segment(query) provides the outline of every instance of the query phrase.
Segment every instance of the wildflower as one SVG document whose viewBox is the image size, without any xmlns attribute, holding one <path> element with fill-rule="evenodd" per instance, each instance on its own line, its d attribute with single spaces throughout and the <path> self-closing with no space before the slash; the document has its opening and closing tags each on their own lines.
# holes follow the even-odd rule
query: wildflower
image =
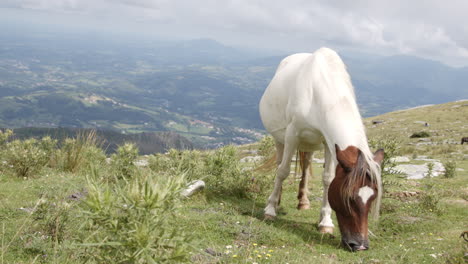
<svg viewBox="0 0 468 264">
<path fill-rule="evenodd" d="M 271 249 L 267 251 L 270 252 L 270 253 L 275 251 Z"/>
<path fill-rule="evenodd" d="M 267 257 L 271 257 L 271 255 L 270 254 L 266 254 Z"/>
<path fill-rule="evenodd" d="M 233 258 L 237 258 L 239 256 L 235 255 L 232 255 Z"/>
<path fill-rule="evenodd" d="M 227 245 L 226 247 L 227 249 L 231 249 L 232 247 L 232 245 Z"/>
<path fill-rule="evenodd" d="M 253 246 L 257 246 L 257 243 L 253 243 Z"/>
</svg>

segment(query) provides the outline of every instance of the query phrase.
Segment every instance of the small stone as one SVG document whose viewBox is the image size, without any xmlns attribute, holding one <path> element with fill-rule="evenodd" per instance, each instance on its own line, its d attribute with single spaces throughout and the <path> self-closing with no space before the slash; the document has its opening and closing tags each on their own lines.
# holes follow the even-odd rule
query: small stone
<svg viewBox="0 0 468 264">
<path fill-rule="evenodd" d="M 205 252 L 210 255 L 213 256 L 220 256 L 223 254 L 218 252 L 217 252 L 214 250 L 210 248 L 206 248 L 208 249 L 205 249 Z"/>
</svg>

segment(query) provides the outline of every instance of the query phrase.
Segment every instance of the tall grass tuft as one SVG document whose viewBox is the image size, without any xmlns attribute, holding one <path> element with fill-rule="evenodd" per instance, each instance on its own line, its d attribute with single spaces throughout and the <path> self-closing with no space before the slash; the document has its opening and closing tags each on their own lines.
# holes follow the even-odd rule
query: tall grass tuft
<svg viewBox="0 0 468 264">
<path fill-rule="evenodd" d="M 443 165 L 445 169 L 444 178 L 454 178 L 456 175 L 456 162 L 452 161 L 448 161 L 443 164 Z"/>
<path fill-rule="evenodd" d="M 128 178 L 125 185 L 118 182 L 110 182 L 104 183 L 96 179 L 88 178 L 88 196 L 84 203 L 82 210 L 85 222 L 82 229 L 88 236 L 80 243 L 87 250 L 83 257 L 88 261 L 95 261 L 99 263 L 178 263 L 187 261 L 190 247 L 190 238 L 181 227 L 177 226 L 177 207 L 179 202 L 180 192 L 185 182 L 184 175 L 177 175 L 170 177 L 162 177 L 150 172 L 145 173 L 137 173 Z"/>
<path fill-rule="evenodd" d="M 99 144 L 97 136 L 96 131 L 93 130 L 88 133 L 79 133 L 76 138 L 68 138 L 64 140 L 60 149 L 56 154 L 56 158 L 55 162 L 58 167 L 65 171 L 75 173 L 82 169 L 86 169 L 90 164 L 100 163 L 105 160 L 105 155 L 103 151 L 99 148 Z"/>
<path fill-rule="evenodd" d="M 138 148 L 134 144 L 126 143 L 125 145 L 119 146 L 116 153 L 111 156 L 111 169 L 115 172 L 115 176 L 119 179 L 127 178 L 130 177 L 136 168 L 134 164 L 138 157 Z"/>
</svg>

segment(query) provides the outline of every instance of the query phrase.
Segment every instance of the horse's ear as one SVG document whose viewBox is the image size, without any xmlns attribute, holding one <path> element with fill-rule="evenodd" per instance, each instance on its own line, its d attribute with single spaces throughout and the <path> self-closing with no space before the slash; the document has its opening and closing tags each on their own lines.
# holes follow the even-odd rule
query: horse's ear
<svg viewBox="0 0 468 264">
<path fill-rule="evenodd" d="M 375 162 L 376 162 L 380 165 L 381 165 L 384 158 L 385 154 L 383 149 L 378 149 L 374 154 L 374 158 L 373 158 Z"/>
<path fill-rule="evenodd" d="M 348 171 L 355 167 L 356 167 L 356 163 L 359 155 L 361 154 L 360 150 L 352 146 L 346 148 L 343 152 L 337 144 L 335 144 L 336 156 L 339 163 L 344 169 Z"/>
</svg>

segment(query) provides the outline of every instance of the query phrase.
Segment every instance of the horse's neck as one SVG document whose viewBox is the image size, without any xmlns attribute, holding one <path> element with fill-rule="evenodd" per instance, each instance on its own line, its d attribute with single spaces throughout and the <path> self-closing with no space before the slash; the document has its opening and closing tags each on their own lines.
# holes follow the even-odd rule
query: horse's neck
<svg viewBox="0 0 468 264">
<path fill-rule="evenodd" d="M 369 148 L 365 131 L 359 112 L 351 110 L 346 111 L 342 109 L 338 109 L 338 111 L 330 111 L 324 114 L 324 119 L 322 123 L 322 133 L 330 150 L 334 153 L 335 145 L 336 143 L 342 150 L 349 146 L 354 146 L 366 152 Z"/>
</svg>

